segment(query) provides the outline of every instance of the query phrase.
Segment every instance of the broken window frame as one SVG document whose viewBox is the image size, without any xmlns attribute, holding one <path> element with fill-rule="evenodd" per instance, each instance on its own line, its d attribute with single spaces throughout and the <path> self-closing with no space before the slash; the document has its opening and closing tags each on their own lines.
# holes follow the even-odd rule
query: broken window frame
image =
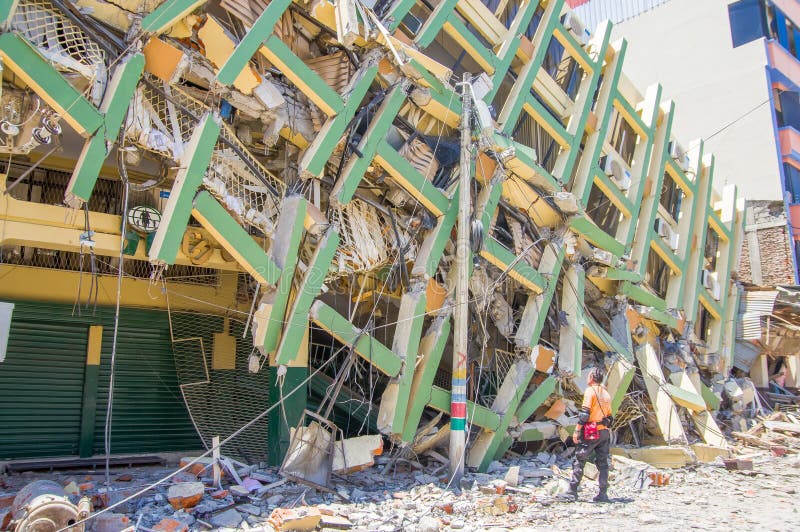
<svg viewBox="0 0 800 532">
<path fill-rule="evenodd" d="M 645 270 L 644 281 L 651 290 L 662 299 L 666 300 L 672 275 L 672 270 L 667 262 L 658 252 L 656 246 L 650 246 L 648 253 L 647 263 Z"/>
<path fill-rule="evenodd" d="M 633 165 L 637 147 L 639 144 L 639 137 L 634 128 L 620 111 L 615 106 L 611 121 L 613 124 L 609 131 L 609 135 L 607 141 L 611 147 L 631 169 Z"/>
</svg>

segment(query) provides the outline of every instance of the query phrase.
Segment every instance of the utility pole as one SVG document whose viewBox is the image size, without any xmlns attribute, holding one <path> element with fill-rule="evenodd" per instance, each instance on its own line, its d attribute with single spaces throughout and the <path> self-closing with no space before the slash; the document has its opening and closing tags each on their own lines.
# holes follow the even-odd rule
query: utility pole
<svg viewBox="0 0 800 532">
<path fill-rule="evenodd" d="M 465 72 L 461 86 L 462 111 L 461 130 L 458 225 L 457 230 L 456 263 L 457 276 L 456 285 L 456 303 L 454 311 L 454 344 L 452 368 L 451 403 L 451 425 L 449 454 L 452 482 L 459 482 L 464 473 L 466 434 L 466 385 L 468 350 L 468 323 L 469 319 L 468 296 L 468 284 L 470 256 L 469 229 L 470 225 L 471 137 L 471 98 L 470 75 Z"/>
</svg>

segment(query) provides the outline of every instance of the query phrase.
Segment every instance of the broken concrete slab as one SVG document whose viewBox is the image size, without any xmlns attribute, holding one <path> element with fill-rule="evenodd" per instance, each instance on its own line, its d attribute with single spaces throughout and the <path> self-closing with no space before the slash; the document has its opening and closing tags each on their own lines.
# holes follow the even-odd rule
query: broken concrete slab
<svg viewBox="0 0 800 532">
<path fill-rule="evenodd" d="M 381 435 L 366 435 L 342 440 L 336 442 L 334 447 L 333 464 L 333 472 L 340 474 L 348 474 L 374 466 L 374 457 L 382 454 L 383 450 L 383 439 Z"/>
<path fill-rule="evenodd" d="M 205 489 L 203 482 L 183 482 L 174 484 L 168 489 L 167 498 L 174 509 L 187 509 L 195 507 L 203 497 Z"/>
<path fill-rule="evenodd" d="M 314 530 L 319 524 L 322 518 L 322 515 L 319 509 L 312 507 L 298 507 L 300 508 L 289 509 L 279 508 L 274 510 L 270 515 L 268 522 L 278 531 L 287 531 L 292 530 L 303 531 Z"/>
<path fill-rule="evenodd" d="M 617 447 L 611 448 L 611 454 L 622 456 L 646 463 L 659 468 L 680 468 L 695 462 L 696 458 L 688 447 L 680 446 L 653 446 L 655 447 L 632 448 L 625 448 Z"/>
<path fill-rule="evenodd" d="M 231 508 L 212 517 L 210 523 L 217 527 L 237 528 L 242 523 L 243 519 L 242 515 L 235 509 Z"/>
</svg>

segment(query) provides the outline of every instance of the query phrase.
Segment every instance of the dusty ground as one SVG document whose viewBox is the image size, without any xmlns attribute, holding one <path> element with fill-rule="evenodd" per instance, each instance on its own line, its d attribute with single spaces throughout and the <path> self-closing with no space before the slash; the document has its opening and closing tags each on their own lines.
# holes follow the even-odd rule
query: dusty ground
<svg viewBox="0 0 800 532">
<path fill-rule="evenodd" d="M 538 455 L 493 464 L 492 474 L 467 474 L 460 493 L 445 489 L 439 477 L 415 470 L 404 471 L 384 463 L 333 483 L 340 495 L 320 494 L 291 482 L 268 490 L 261 496 L 235 496 L 229 492 L 216 499 L 211 496 L 215 489 L 208 489 L 201 503 L 192 510 L 175 512 L 168 504 L 166 487 L 158 488 L 118 509 L 126 515 L 98 521 L 97 530 L 113 532 L 138 523 L 138 531 L 160 530 L 158 523 L 167 517 L 184 523 L 189 530 L 274 530 L 266 521 L 273 509 L 310 505 L 349 519 L 353 530 L 385 531 L 412 530 L 431 532 L 435 530 L 485 531 L 558 529 L 563 530 L 750 530 L 800 530 L 798 506 L 800 487 L 800 456 L 778 458 L 762 453 L 754 457 L 754 471 L 728 471 L 719 464 L 701 465 L 668 471 L 671 476 L 668 486 L 637 489 L 631 467 L 612 470 L 612 504 L 595 504 L 590 501 L 597 491 L 596 482 L 585 480 L 578 503 L 558 502 L 553 496 L 563 484 L 557 473 L 569 474 L 569 457 Z M 2 478 L 1 501 L 33 479 L 52 479 L 64 485 L 72 481 L 82 485 L 83 493 L 97 497 L 105 479 L 100 472 L 63 472 L 7 475 Z M 111 502 L 119 500 L 171 470 L 153 467 L 113 471 Z M 512 465 L 520 467 L 518 486 L 503 481 Z M 280 478 L 272 470 L 260 470 L 263 485 Z M 237 526 L 221 527 L 220 515 L 242 520 Z M 437 474 L 447 476 L 444 467 Z M 179 480 L 194 480 L 182 475 Z"/>
</svg>

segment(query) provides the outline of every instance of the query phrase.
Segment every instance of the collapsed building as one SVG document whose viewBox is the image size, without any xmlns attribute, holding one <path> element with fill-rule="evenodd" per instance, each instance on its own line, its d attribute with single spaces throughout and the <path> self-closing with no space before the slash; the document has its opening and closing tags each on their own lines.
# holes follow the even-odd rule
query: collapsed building
<svg viewBox="0 0 800 532">
<path fill-rule="evenodd" d="M 611 23 L 586 29 L 561 0 L 402 0 L 377 2 L 313 0 L 17 0 L 0 5 L 2 77 L 0 237 L 0 290 L 9 343 L 0 371 L 4 459 L 115 453 L 210 447 L 215 436 L 227 437 L 275 403 L 278 407 L 223 446 L 223 452 L 242 461 L 281 464 L 296 428 L 322 419 L 339 438 L 381 434 L 400 452 L 421 452 L 447 443 L 451 405 L 466 403 L 467 465 L 483 470 L 514 445 L 545 445 L 570 434 L 589 367 L 607 367 L 620 442 L 726 443 L 715 414 L 732 359 L 739 291 L 735 278 L 743 230 L 742 203 L 733 186 L 714 189 L 714 159 L 700 140 L 682 144 L 670 133 L 676 109 L 656 85 L 640 93 L 623 74 L 626 41 L 610 42 Z M 457 210 L 463 194 L 471 198 L 468 350 L 465 375 L 452 375 Z M 469 190 L 459 187 L 463 99 L 470 100 Z M 466 397 L 450 390 L 457 380 L 466 381 Z"/>
</svg>

